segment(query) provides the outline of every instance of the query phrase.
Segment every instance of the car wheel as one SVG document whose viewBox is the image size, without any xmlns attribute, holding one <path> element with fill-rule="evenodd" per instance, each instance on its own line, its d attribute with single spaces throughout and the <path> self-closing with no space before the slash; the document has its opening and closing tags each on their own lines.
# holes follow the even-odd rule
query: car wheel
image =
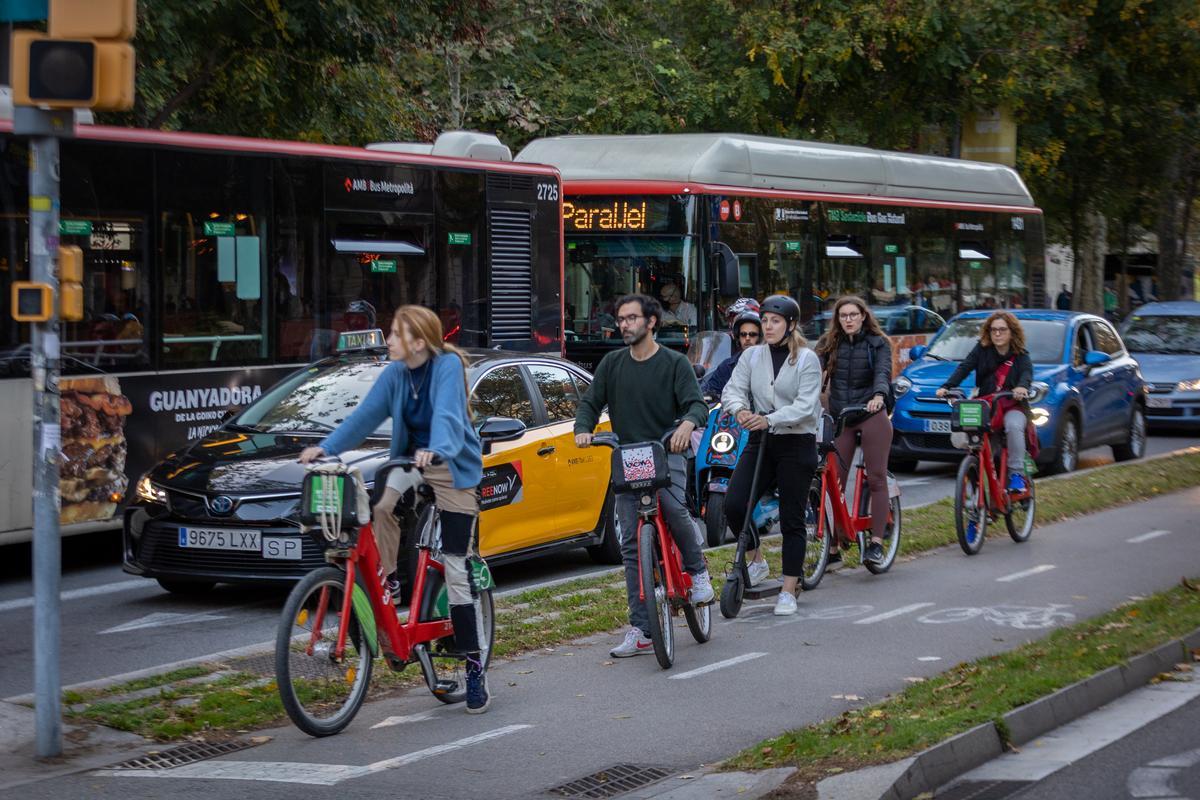
<svg viewBox="0 0 1200 800">
<path fill-rule="evenodd" d="M 618 564 L 622 562 L 622 557 L 615 517 L 614 499 L 610 490 L 606 495 L 599 527 L 603 537 L 600 542 L 587 548 L 588 554 L 594 562 L 601 564 Z"/>
<path fill-rule="evenodd" d="M 1051 463 L 1049 471 L 1051 474 L 1068 473 L 1076 469 L 1078 462 L 1079 435 L 1077 422 L 1074 414 L 1068 413 L 1065 417 L 1059 432 L 1055 458 Z"/>
<path fill-rule="evenodd" d="M 1144 412 L 1139 404 L 1134 406 L 1129 428 L 1129 437 L 1125 443 L 1111 447 L 1115 461 L 1126 461 L 1140 458 L 1145 454 L 1147 430 Z"/>
<path fill-rule="evenodd" d="M 206 594 L 214 588 L 216 582 L 210 581 L 197 581 L 178 579 L 172 579 L 158 578 L 156 582 L 165 590 L 170 593 L 188 596 L 196 596 Z"/>
</svg>

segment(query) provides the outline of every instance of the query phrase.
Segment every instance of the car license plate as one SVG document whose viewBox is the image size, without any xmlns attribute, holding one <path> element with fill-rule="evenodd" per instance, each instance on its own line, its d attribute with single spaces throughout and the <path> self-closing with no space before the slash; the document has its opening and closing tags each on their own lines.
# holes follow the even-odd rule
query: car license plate
<svg viewBox="0 0 1200 800">
<path fill-rule="evenodd" d="M 249 551 L 258 551 L 262 549 L 261 540 L 261 530 L 240 530 L 180 527 L 179 532 L 179 547 L 184 548 L 236 550 Z"/>
<path fill-rule="evenodd" d="M 1159 409 L 1172 407 L 1172 400 L 1168 397 L 1155 397 L 1151 396 L 1147 398 L 1147 408 L 1157 408 Z"/>
<path fill-rule="evenodd" d="M 933 433 L 944 433 L 948 434 L 952 432 L 950 419 L 927 419 L 925 422 L 925 431 Z"/>
<path fill-rule="evenodd" d="M 262 557 L 270 559 L 284 559 L 299 560 L 302 555 L 302 543 L 300 537 L 287 537 L 265 536 L 262 539 Z"/>
</svg>

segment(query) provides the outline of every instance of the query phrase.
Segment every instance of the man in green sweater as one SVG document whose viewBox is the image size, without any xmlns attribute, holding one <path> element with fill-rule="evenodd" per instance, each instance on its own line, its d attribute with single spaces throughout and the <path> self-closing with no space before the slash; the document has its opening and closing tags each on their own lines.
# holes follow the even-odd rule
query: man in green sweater
<svg viewBox="0 0 1200 800">
<path fill-rule="evenodd" d="M 714 594 L 701 550 L 701 534 L 685 503 L 686 458 L 692 431 L 707 422 L 708 411 L 692 367 L 684 355 L 660 346 L 653 338 L 663 314 L 658 300 L 639 294 L 624 297 L 617 303 L 617 323 L 627 348 L 608 353 L 599 364 L 592 383 L 579 406 L 574 428 L 576 444 L 581 447 L 591 446 L 594 428 L 607 405 L 613 429 L 623 444 L 662 440 L 677 419 L 683 419 L 671 437 L 669 463 L 672 486 L 659 492 L 661 510 L 680 550 L 685 571 L 692 575 L 691 600 L 700 603 L 712 601 Z M 653 645 L 646 632 L 649 621 L 644 602 L 640 598 L 637 557 L 635 494 L 616 495 L 614 507 L 620 532 L 631 627 L 621 644 L 609 651 L 612 657 L 626 657 L 653 652 Z"/>
</svg>

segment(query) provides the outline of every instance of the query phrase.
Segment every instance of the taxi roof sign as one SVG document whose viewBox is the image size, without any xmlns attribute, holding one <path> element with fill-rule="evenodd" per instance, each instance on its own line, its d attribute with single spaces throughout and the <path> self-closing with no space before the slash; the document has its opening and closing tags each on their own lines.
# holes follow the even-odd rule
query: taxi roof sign
<svg viewBox="0 0 1200 800">
<path fill-rule="evenodd" d="M 381 329 L 369 329 L 365 330 L 343 332 L 339 333 L 336 351 L 341 352 L 387 348 L 385 335 Z"/>
</svg>

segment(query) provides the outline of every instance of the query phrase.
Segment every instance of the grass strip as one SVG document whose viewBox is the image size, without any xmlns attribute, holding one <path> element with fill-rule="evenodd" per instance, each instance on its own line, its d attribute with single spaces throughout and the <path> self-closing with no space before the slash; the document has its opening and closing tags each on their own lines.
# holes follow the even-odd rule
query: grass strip
<svg viewBox="0 0 1200 800">
<path fill-rule="evenodd" d="M 1070 626 L 1009 652 L 958 665 L 939 676 L 915 683 L 885 702 L 845 712 L 838 717 L 775 737 L 746 749 L 723 765 L 726 770 L 754 770 L 794 765 L 800 772 L 788 784 L 812 783 L 836 773 L 904 758 L 982 723 L 994 720 L 1003 734 L 1001 715 L 1195 630 L 1200 624 L 1200 583 L 1184 581 L 1183 585 L 1120 607 L 1091 620 Z"/>
<path fill-rule="evenodd" d="M 273 683 L 263 683 L 261 675 L 246 674 L 231 686 L 227 678 L 211 686 L 194 684 L 178 687 L 173 683 L 224 669 L 227 665 L 211 664 L 97 690 L 65 693 L 64 702 L 78 709 L 76 716 L 157 739 L 173 739 L 219 731 L 234 732 L 281 724 L 285 718 Z M 504 658 L 548 648 L 625 625 L 627 617 L 623 578 L 609 574 L 523 592 L 496 602 L 496 658 Z M 1061 479 L 1037 482 L 1037 518 L 1039 526 L 1200 484 L 1200 451 L 1150 461 L 1119 465 Z M 904 513 L 901 554 L 909 556 L 956 542 L 951 497 Z M 378 661 L 369 699 L 378 699 L 422 681 L 415 666 L 398 675 Z M 733 556 L 732 544 L 706 551 L 716 590 L 720 592 L 722 575 Z M 775 575 L 782 567 L 778 538 L 766 540 L 763 547 Z M 152 686 L 165 687 L 156 699 L 117 700 L 121 695 Z M 856 550 L 844 554 L 848 567 L 857 564 Z M 993 535 L 1007 536 L 1002 525 L 992 527 Z"/>
</svg>

